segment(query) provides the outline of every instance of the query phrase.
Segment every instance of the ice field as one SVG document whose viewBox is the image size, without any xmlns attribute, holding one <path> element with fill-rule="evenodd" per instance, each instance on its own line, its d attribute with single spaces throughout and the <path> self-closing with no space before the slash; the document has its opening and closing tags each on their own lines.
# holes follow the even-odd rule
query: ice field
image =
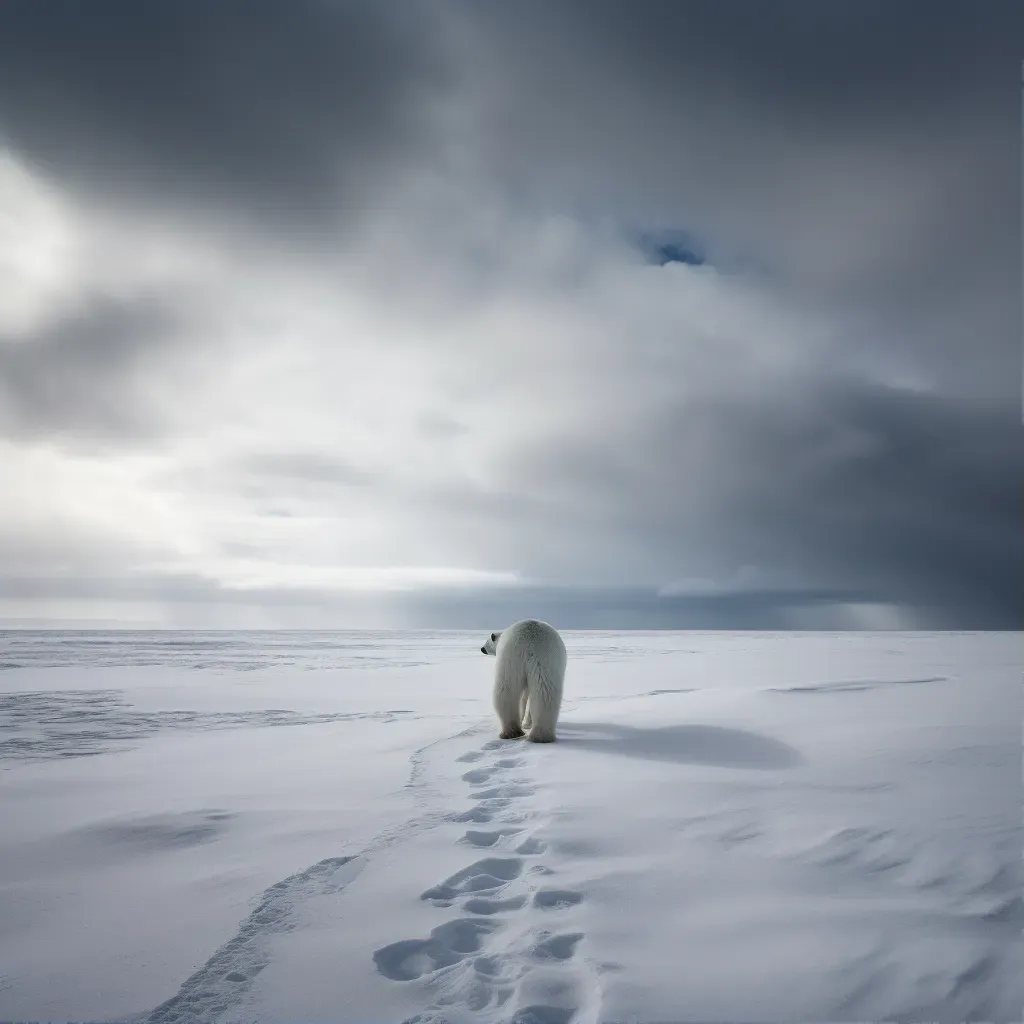
<svg viewBox="0 0 1024 1024">
<path fill-rule="evenodd" d="M 489 699 L 494 660 L 483 657 L 477 633 L 25 633 L 0 634 L 0 1019 L 213 1022 L 270 1021 L 567 1024 L 624 1021 L 1021 1021 L 1024 998 L 1021 965 L 1021 636 L 1015 633 L 940 634 L 564 633 L 570 659 L 558 743 L 501 742 Z"/>
</svg>

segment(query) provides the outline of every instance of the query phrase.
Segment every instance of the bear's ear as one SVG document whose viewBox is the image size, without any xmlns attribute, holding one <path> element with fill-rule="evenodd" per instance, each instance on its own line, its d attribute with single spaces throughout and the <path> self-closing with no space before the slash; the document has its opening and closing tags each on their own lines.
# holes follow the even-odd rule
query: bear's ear
<svg viewBox="0 0 1024 1024">
<path fill-rule="evenodd" d="M 491 637 L 492 638 L 490 638 L 492 642 L 496 642 L 497 638 L 497 633 L 493 632 L 492 631 Z"/>
</svg>

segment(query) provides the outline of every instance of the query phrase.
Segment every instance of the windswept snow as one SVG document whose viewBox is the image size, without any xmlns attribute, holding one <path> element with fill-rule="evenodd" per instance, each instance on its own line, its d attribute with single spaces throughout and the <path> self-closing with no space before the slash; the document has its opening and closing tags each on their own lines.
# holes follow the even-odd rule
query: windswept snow
<svg viewBox="0 0 1024 1024">
<path fill-rule="evenodd" d="M 476 634 L 3 634 L 0 702 L 0 1018 L 152 1021 L 167 1024 L 259 1021 L 576 1024 L 618 1021 L 1021 1021 L 1021 635 L 1017 634 L 811 634 L 565 633 L 570 662 L 557 744 L 500 741 L 489 699 L 493 661 L 481 656 Z"/>
</svg>

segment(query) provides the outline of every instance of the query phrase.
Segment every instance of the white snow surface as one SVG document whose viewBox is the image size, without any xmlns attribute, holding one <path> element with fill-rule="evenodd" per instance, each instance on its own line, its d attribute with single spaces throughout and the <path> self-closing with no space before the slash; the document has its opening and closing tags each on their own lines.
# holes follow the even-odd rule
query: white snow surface
<svg viewBox="0 0 1024 1024">
<path fill-rule="evenodd" d="M 477 633 L 81 633 L 0 634 L 0 1019 L 178 1022 L 515 1022 L 521 1024 L 682 1021 L 1021 1021 L 1021 941 L 1021 634 L 564 633 L 570 661 L 557 743 L 501 742 L 490 700 L 494 661 L 481 655 Z"/>
</svg>

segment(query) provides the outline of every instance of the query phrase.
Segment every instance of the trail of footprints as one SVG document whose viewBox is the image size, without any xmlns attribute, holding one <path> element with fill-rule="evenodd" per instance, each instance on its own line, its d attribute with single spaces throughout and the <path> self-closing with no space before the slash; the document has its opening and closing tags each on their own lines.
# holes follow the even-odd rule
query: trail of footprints
<svg viewBox="0 0 1024 1024">
<path fill-rule="evenodd" d="M 276 933 L 287 932 L 293 927 L 292 914 L 297 904 L 341 891 L 363 868 L 363 857 L 340 856 L 325 859 L 272 885 L 262 894 L 256 907 L 241 924 L 236 934 L 216 951 L 211 958 L 182 984 L 177 994 L 159 1005 L 140 1020 L 146 1024 L 188 1024 L 217 1019 L 246 996 L 257 976 L 269 965 L 272 958 L 267 938 Z"/>
<path fill-rule="evenodd" d="M 489 764 L 480 764 L 495 753 L 506 754 L 511 744 L 498 740 L 462 755 L 457 761 L 474 765 L 461 776 L 471 787 L 473 807 L 451 819 L 469 826 L 458 842 L 485 855 L 423 892 L 420 898 L 439 908 L 457 907 L 460 915 L 436 926 L 427 937 L 401 940 L 376 950 L 373 955 L 378 972 L 396 983 L 425 979 L 436 993 L 436 1010 L 418 1015 L 404 1024 L 423 1024 L 447 1020 L 443 1010 L 463 1011 L 512 1024 L 568 1024 L 576 1020 L 587 989 L 582 970 L 572 970 L 583 932 L 559 929 L 566 916 L 563 912 L 583 902 L 582 893 L 548 884 L 553 871 L 537 859 L 547 850 L 544 841 L 526 833 L 531 814 L 516 807 L 517 802 L 534 794 L 536 788 L 511 773 L 525 765 L 524 757 L 499 756 Z M 529 906 L 550 916 L 551 928 L 516 921 L 516 915 Z"/>
</svg>

